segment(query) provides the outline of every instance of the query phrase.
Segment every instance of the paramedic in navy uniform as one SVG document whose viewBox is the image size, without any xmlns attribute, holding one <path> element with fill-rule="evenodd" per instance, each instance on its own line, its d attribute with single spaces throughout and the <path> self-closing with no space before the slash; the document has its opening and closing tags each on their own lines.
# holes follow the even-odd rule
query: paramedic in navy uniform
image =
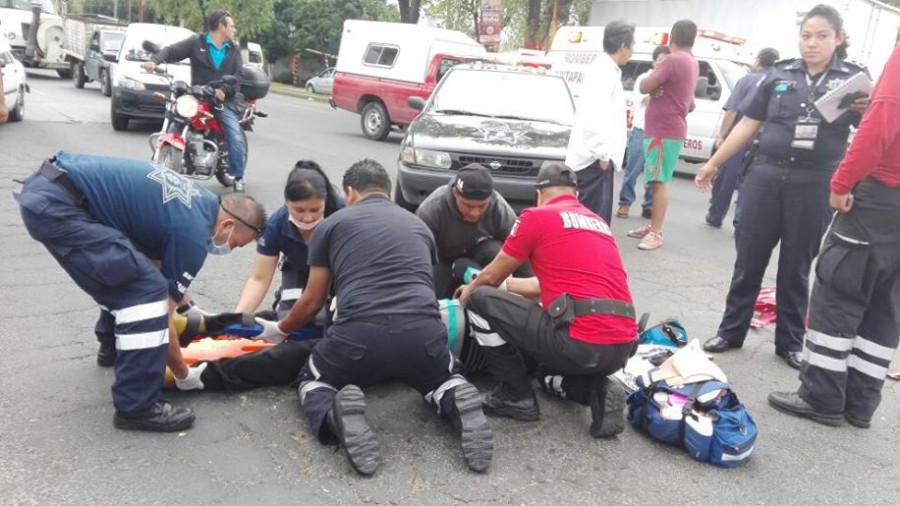
<svg viewBox="0 0 900 506">
<path fill-rule="evenodd" d="M 817 5 L 805 17 L 800 28 L 800 50 L 802 58 L 778 62 L 759 86 L 755 96 L 741 111 L 745 116 L 698 174 L 694 183 L 703 191 L 709 191 L 711 181 L 719 166 L 738 152 L 759 132 L 759 152 L 742 185 L 742 217 L 736 228 L 737 255 L 724 315 L 716 335 L 703 345 L 707 352 L 721 352 L 742 346 L 747 334 L 765 271 L 774 248 L 781 242 L 777 276 L 777 324 L 775 334 L 775 352 L 794 368 L 800 368 L 808 300 L 808 276 L 831 215 L 829 207 L 830 179 L 846 150 L 850 125 L 856 126 L 868 105 L 868 98 L 858 99 L 840 116 L 830 123 L 824 120 L 814 105 L 816 100 L 858 73 L 866 72 L 863 67 L 845 61 L 847 42 L 840 14 L 831 6 Z"/>
<path fill-rule="evenodd" d="M 223 254 L 254 241 L 265 222 L 265 210 L 251 197 L 232 193 L 221 199 L 198 184 L 160 166 L 140 161 L 61 152 L 25 182 L 22 192 L 16 195 L 23 221 L 30 235 L 45 247 L 81 289 L 88 293 L 102 308 L 97 328 L 108 328 L 108 335 L 115 340 L 114 426 L 121 429 L 173 432 L 190 428 L 195 417 L 189 408 L 178 408 L 158 399 L 167 363 L 174 372 L 178 389 L 194 389 L 199 381 L 201 370 L 184 365 L 177 337 L 169 318 L 209 254 Z"/>
</svg>

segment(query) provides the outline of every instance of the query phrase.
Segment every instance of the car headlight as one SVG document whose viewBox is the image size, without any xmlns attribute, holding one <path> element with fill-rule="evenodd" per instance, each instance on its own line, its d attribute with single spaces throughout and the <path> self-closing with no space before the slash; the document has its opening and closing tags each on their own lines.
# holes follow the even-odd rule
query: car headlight
<svg viewBox="0 0 900 506">
<path fill-rule="evenodd" d="M 421 166 L 445 169 L 449 169 L 452 165 L 452 161 L 449 153 L 424 149 L 414 149 L 414 163 Z"/>
<path fill-rule="evenodd" d="M 199 108 L 199 101 L 194 97 L 190 95 L 184 95 L 176 99 L 174 106 L 175 113 L 183 118 L 190 119 L 197 115 Z"/>
<path fill-rule="evenodd" d="M 129 89 L 136 91 L 141 91 L 146 89 L 145 85 L 142 81 L 126 76 L 121 76 L 118 82 L 119 86 L 124 88 Z"/>
<path fill-rule="evenodd" d="M 402 163 L 409 164 L 416 164 L 415 149 L 411 146 L 402 146 L 400 154 L 400 159 Z"/>
</svg>

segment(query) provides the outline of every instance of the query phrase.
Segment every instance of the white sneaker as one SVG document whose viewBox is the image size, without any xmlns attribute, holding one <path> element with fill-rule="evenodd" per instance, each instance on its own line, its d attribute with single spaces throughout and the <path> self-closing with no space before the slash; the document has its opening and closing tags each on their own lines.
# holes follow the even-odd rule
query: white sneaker
<svg viewBox="0 0 900 506">
<path fill-rule="evenodd" d="M 646 226 L 644 227 L 632 230 L 627 233 L 628 237 L 642 239 L 652 232 L 650 226 Z"/>
<path fill-rule="evenodd" d="M 638 248 L 645 251 L 654 250 L 660 248 L 663 244 L 663 236 L 662 232 L 655 232 L 651 231 L 647 233 L 647 234 L 638 245 Z"/>
</svg>

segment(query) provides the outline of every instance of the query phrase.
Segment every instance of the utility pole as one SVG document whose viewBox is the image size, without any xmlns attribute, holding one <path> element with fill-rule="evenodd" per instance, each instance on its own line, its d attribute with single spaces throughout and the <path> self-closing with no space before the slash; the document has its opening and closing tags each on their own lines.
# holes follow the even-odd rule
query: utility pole
<svg viewBox="0 0 900 506">
<path fill-rule="evenodd" d="M 139 23 L 143 23 L 144 14 L 143 7 L 144 0 L 138 0 L 138 17 L 137 22 Z"/>
</svg>

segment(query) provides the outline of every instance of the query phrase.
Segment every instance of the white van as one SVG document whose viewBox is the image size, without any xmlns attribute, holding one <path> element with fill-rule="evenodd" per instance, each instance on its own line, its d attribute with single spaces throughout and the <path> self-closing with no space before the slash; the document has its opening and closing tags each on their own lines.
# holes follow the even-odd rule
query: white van
<svg viewBox="0 0 900 506">
<path fill-rule="evenodd" d="M 11 46 L 7 40 L 0 36 L 0 74 L 2 74 L 2 87 L 0 91 L 3 95 L 9 116 L 9 121 L 20 121 L 24 118 L 25 104 L 25 93 L 30 90 L 26 81 L 26 75 L 24 67 L 13 55 Z"/>
<path fill-rule="evenodd" d="M 699 30 L 693 53 L 700 65 L 700 78 L 695 95 L 696 109 L 687 116 L 688 131 L 681 157 L 689 161 L 700 162 L 707 160 L 711 155 L 724 113 L 723 108 L 738 80 L 749 72 L 753 56 L 745 47 L 743 39 L 728 36 L 715 32 Z M 558 30 L 548 53 L 553 68 L 565 77 L 577 101 L 585 68 L 603 53 L 603 27 L 577 27 L 565 26 Z M 637 28 L 635 35 L 634 55 L 623 69 L 622 76 L 625 91 L 632 92 L 636 78 L 651 69 L 652 61 L 652 52 L 657 46 L 668 44 L 668 28 Z"/>
<path fill-rule="evenodd" d="M 140 119 L 163 120 L 165 113 L 165 105 L 153 99 L 153 92 L 170 93 L 169 82 L 162 76 L 145 72 L 142 67 L 143 63 L 149 60 L 150 56 L 142 47 L 143 41 L 148 40 L 164 47 L 190 37 L 195 34 L 186 28 L 157 24 L 134 23 L 129 25 L 113 72 L 111 108 L 111 122 L 114 130 L 126 130 L 130 119 Z M 191 82 L 190 64 L 187 59 L 177 63 L 160 65 L 178 81 Z"/>
<path fill-rule="evenodd" d="M 249 65 L 257 68 L 265 72 L 263 51 L 261 45 L 257 43 L 249 42 L 247 44 L 247 48 L 241 50 L 241 54 L 244 65 Z"/>
</svg>

